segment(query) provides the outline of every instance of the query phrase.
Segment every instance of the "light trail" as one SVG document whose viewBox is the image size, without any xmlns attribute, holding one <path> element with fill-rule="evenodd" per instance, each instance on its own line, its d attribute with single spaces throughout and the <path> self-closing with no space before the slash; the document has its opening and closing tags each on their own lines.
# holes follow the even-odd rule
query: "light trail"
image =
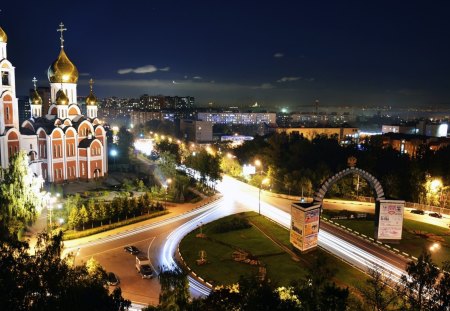
<svg viewBox="0 0 450 311">
<path fill-rule="evenodd" d="M 160 261 L 168 267 L 176 266 L 174 256 L 177 251 L 177 247 L 185 235 L 196 229 L 201 222 L 205 223 L 210 222 L 234 213 L 251 210 L 257 210 L 258 206 L 258 201 L 257 197 L 259 189 L 226 177 L 217 187 L 222 193 L 224 199 L 214 208 L 190 220 L 170 233 L 164 245 Z M 371 269 L 377 270 L 394 281 L 399 283 L 400 278 L 405 272 L 386 261 L 350 243 L 323 230 L 319 230 L 319 246 L 361 270 L 366 272 Z M 290 214 L 277 208 L 272 205 L 265 202 L 261 202 L 261 213 L 265 216 L 287 229 L 290 229 L 291 218 Z M 210 287 L 189 276 L 191 292 L 194 296 L 207 296 L 211 290 Z M 244 208 L 229 208 L 236 205 L 231 202 L 243 204 Z"/>
<path fill-rule="evenodd" d="M 65 252 L 70 252 L 82 247 L 84 248 L 106 243 L 124 238 L 144 232 L 150 230 L 170 224 L 181 220 L 186 219 L 205 212 L 213 208 L 219 204 L 222 199 L 220 199 L 196 209 L 173 217 L 160 221 L 146 225 L 141 226 L 137 228 L 118 233 L 113 235 L 87 242 L 71 245 L 70 241 L 66 241 L 65 244 L 69 244 L 69 247 L 65 248 Z"/>
</svg>

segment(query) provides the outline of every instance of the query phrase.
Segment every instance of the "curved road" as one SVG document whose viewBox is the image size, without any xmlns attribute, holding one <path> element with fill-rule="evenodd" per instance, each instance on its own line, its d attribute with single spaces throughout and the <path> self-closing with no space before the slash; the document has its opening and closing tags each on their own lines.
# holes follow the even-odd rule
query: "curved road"
<svg viewBox="0 0 450 311">
<path fill-rule="evenodd" d="M 94 256 L 107 270 L 116 272 L 121 280 L 121 286 L 124 296 L 132 301 L 142 305 L 158 303 L 159 293 L 160 288 L 157 279 L 147 280 L 141 280 L 135 270 L 135 257 L 124 252 L 123 247 L 132 244 L 136 246 L 151 259 L 153 267 L 157 271 L 160 266 L 171 266 L 175 264 L 173 257 L 182 238 L 188 233 L 203 223 L 207 223 L 223 217 L 243 211 L 258 210 L 258 189 L 229 177 L 225 176 L 222 182 L 218 186 L 218 190 L 223 194 L 222 198 L 201 208 L 172 218 L 157 222 L 79 245 L 73 245 L 65 251 L 76 251 L 77 247 L 81 248 L 75 260 L 78 264 Z M 366 270 L 375 266 L 383 268 L 396 281 L 403 272 L 407 260 L 381 248 L 376 247 L 372 244 L 322 222 L 319 237 L 319 245 L 330 252 L 362 270 Z M 290 204 L 287 200 L 275 198 L 261 194 L 261 213 L 287 228 L 290 226 Z M 205 295 L 211 290 L 205 285 L 195 280 L 190 278 L 191 292 L 194 296 Z"/>
</svg>

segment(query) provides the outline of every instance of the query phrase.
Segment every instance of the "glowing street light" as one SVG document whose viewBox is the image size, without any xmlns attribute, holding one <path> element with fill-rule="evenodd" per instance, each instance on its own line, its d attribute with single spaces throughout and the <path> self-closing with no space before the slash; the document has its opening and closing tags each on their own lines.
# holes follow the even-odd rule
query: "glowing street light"
<svg viewBox="0 0 450 311">
<path fill-rule="evenodd" d="M 260 167 L 262 164 L 261 160 L 257 159 L 254 161 L 254 163 L 256 167 Z"/>
<path fill-rule="evenodd" d="M 440 249 L 440 244 L 438 243 L 434 243 L 429 247 L 431 248 L 429 248 L 431 252 L 432 252 L 436 251 Z"/>
<path fill-rule="evenodd" d="M 167 200 L 168 188 L 172 182 L 172 179 L 170 178 L 169 177 L 166 181 L 165 186 L 164 184 L 165 192 L 165 207 L 167 210 Z"/>
<path fill-rule="evenodd" d="M 439 179 L 435 179 L 431 181 L 430 186 L 430 191 L 434 193 L 438 192 L 440 188 L 442 188 L 443 185 L 441 180 Z"/>
</svg>

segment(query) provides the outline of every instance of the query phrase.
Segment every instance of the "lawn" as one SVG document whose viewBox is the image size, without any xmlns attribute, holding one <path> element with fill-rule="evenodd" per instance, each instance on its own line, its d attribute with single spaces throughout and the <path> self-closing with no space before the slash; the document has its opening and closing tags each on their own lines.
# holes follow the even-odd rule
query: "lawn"
<svg viewBox="0 0 450 311">
<path fill-rule="evenodd" d="M 294 259 L 278 245 L 273 242 L 258 229 L 254 227 L 223 233 L 214 233 L 214 227 L 220 222 L 229 221 L 233 216 L 229 216 L 212 223 L 203 226 L 203 231 L 209 239 L 204 239 L 195 237 L 199 230 L 193 231 L 184 238 L 180 244 L 180 251 L 187 264 L 200 276 L 214 284 L 229 284 L 237 282 L 241 275 L 255 275 L 258 271 L 257 267 L 234 261 L 231 254 L 236 250 L 241 249 L 247 251 L 258 259 L 266 266 L 268 279 L 279 285 L 287 285 L 291 282 L 300 280 L 308 274 L 308 268 L 312 266 L 313 261 L 319 256 L 325 256 L 329 266 L 336 270 L 335 282 L 341 285 L 355 286 L 360 284 L 367 278 L 364 274 L 331 255 L 320 249 L 306 254 L 298 255 L 299 261 Z M 268 235 L 292 249 L 289 240 L 289 231 L 255 213 L 251 212 L 238 215 L 246 218 L 256 225 Z M 195 265 L 201 250 L 206 250 L 208 264 L 200 266 Z"/>
<path fill-rule="evenodd" d="M 423 249 L 428 249 L 433 243 L 437 242 L 441 245 L 440 249 L 431 253 L 434 262 L 439 265 L 445 260 L 450 260 L 450 230 L 445 228 L 408 219 L 404 219 L 402 238 L 402 241 L 398 244 L 394 244 L 391 246 L 400 250 L 413 256 L 418 257 Z M 340 220 L 332 220 L 351 229 L 369 237 L 374 237 L 374 220 L 342 219 Z"/>
</svg>

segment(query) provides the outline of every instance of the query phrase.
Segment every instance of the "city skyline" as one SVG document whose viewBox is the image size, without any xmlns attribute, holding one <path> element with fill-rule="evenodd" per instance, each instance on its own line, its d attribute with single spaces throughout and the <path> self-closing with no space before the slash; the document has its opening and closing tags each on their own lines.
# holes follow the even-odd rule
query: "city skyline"
<svg viewBox="0 0 450 311">
<path fill-rule="evenodd" d="M 35 6 L 31 2 L 24 8 L 10 2 L 2 7 L 1 24 L 8 36 L 8 56 L 16 67 L 17 90 L 19 95 L 25 95 L 32 86 L 31 79 L 36 76 L 42 86 L 48 85 L 46 71 L 55 58 L 59 48 L 59 34 L 55 31 L 61 21 L 66 25 L 65 50 L 80 72 L 80 95 L 88 95 L 88 81 L 91 77 L 96 81 L 95 90 L 98 96 L 136 97 L 143 93 L 186 96 L 194 96 L 200 106 L 212 101 L 220 105 L 242 105 L 257 102 L 271 108 L 305 106 L 319 99 L 322 105 L 384 105 L 396 107 L 414 106 L 421 107 L 435 106 L 450 107 L 448 73 L 450 68 L 447 58 L 450 48 L 445 36 L 450 28 L 450 23 L 444 16 L 448 3 L 428 5 L 417 2 L 389 4 L 337 4 L 329 3 L 313 4 L 232 2 L 216 5 L 200 1 L 193 4 L 174 1 L 159 3 L 132 3 L 125 7 L 114 4 L 78 2 L 61 5 L 53 0 Z M 63 10 L 49 14 L 60 5 Z"/>
</svg>

